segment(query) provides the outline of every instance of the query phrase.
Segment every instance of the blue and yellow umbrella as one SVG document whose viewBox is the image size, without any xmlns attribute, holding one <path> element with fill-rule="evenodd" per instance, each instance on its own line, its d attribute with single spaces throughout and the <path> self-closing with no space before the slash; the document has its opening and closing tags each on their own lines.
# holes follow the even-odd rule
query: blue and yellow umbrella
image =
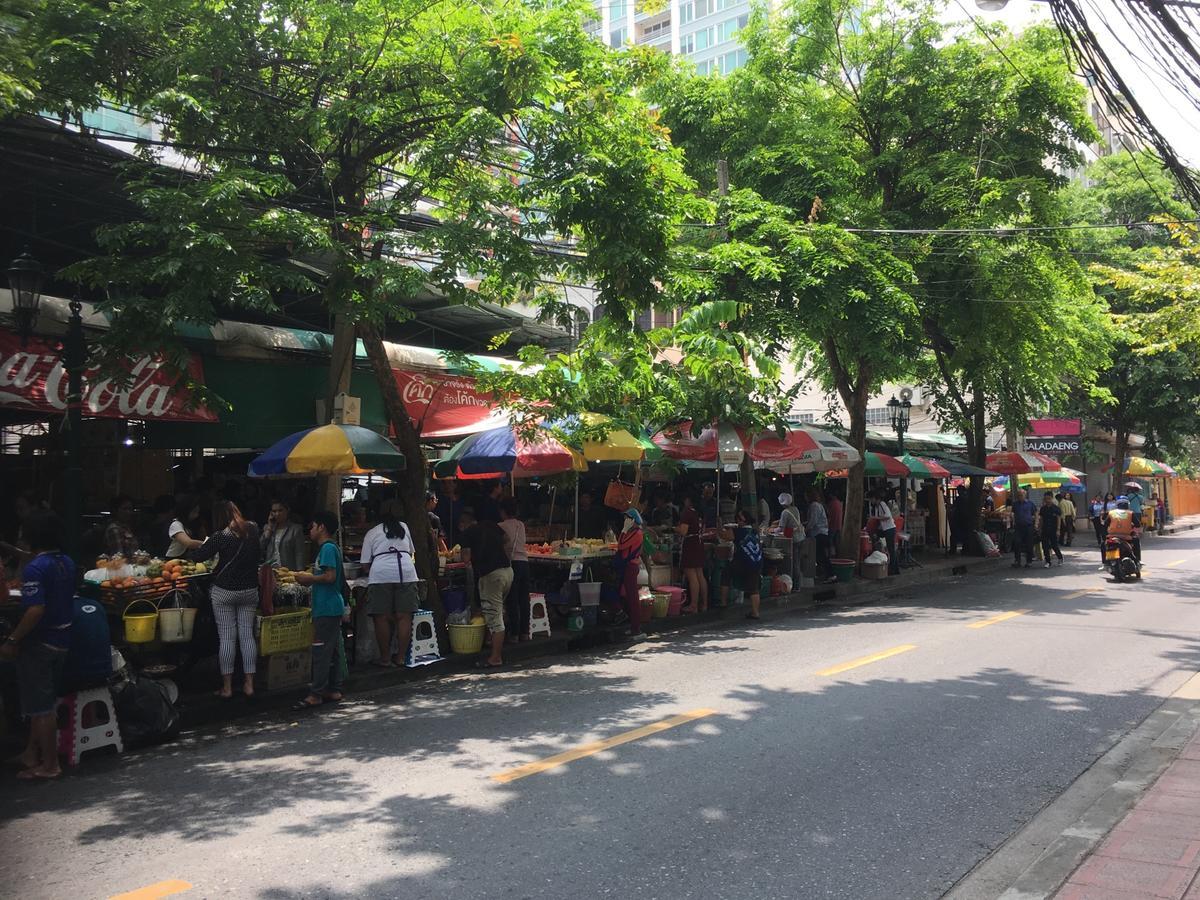
<svg viewBox="0 0 1200 900">
<path fill-rule="evenodd" d="M 365 474 L 376 471 L 395 471 L 406 469 L 406 457 L 382 435 L 362 426 L 330 424 L 295 433 L 279 441 L 250 463 L 248 473 L 252 476 L 308 475 L 327 474 Z"/>
</svg>

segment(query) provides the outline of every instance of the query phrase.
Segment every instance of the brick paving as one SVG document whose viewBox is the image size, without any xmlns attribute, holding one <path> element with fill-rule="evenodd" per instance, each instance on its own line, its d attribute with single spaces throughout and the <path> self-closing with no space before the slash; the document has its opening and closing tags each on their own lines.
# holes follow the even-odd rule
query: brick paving
<svg viewBox="0 0 1200 900">
<path fill-rule="evenodd" d="M 1158 898 L 1200 900 L 1200 740 L 1199 733 L 1091 855 L 1082 863 L 1056 895 L 1057 900 L 1132 900 L 1136 898 Z"/>
</svg>

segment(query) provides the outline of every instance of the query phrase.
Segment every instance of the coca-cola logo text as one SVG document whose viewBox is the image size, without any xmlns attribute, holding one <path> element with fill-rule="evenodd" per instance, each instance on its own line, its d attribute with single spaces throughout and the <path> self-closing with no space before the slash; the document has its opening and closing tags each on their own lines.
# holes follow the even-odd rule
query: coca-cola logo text
<svg viewBox="0 0 1200 900">
<path fill-rule="evenodd" d="M 145 356 L 134 361 L 124 379 L 100 376 L 94 368 L 84 373 L 81 407 L 84 415 L 99 417 L 204 421 L 216 421 L 216 416 L 203 407 L 189 407 L 187 391 L 176 389 L 177 375 L 165 369 L 161 361 Z M 60 355 L 50 351 L 44 342 L 33 341 L 23 349 L 15 337 L 7 333 L 0 333 L 0 404 L 61 413 L 68 409 L 68 378 Z M 193 379 L 199 376 L 199 361 L 194 358 L 191 363 Z"/>
</svg>

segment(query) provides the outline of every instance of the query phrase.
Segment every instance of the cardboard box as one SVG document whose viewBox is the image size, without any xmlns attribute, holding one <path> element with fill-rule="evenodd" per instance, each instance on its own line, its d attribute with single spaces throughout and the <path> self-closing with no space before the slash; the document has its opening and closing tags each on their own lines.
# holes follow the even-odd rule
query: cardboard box
<svg viewBox="0 0 1200 900">
<path fill-rule="evenodd" d="M 267 657 L 260 658 L 258 668 L 259 676 L 266 691 L 271 692 L 293 689 L 307 686 L 311 679 L 312 649 L 304 650 L 273 654 Z"/>
</svg>

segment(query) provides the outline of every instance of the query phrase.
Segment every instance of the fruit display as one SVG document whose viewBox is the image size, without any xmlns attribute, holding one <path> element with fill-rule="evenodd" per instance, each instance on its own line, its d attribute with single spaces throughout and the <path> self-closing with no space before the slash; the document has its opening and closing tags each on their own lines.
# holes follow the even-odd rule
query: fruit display
<svg viewBox="0 0 1200 900">
<path fill-rule="evenodd" d="M 195 563 L 183 560 L 151 560 L 147 566 L 129 566 L 122 557 L 116 556 L 107 559 L 108 564 L 86 574 L 85 579 L 99 586 L 102 599 L 109 603 L 129 602 L 135 599 L 156 599 L 175 589 L 185 587 L 190 579 L 208 574 L 210 568 L 204 563 Z M 111 567 L 114 559 L 120 563 L 119 567 Z"/>
<path fill-rule="evenodd" d="M 526 544 L 528 555 L 542 557 L 573 557 L 602 555 L 609 551 L 615 550 L 616 545 L 597 539 L 577 539 L 558 543 L 530 543 Z"/>
<path fill-rule="evenodd" d="M 298 572 L 290 570 L 285 567 L 277 567 L 273 569 L 276 585 L 297 584 L 296 577 Z"/>
</svg>

